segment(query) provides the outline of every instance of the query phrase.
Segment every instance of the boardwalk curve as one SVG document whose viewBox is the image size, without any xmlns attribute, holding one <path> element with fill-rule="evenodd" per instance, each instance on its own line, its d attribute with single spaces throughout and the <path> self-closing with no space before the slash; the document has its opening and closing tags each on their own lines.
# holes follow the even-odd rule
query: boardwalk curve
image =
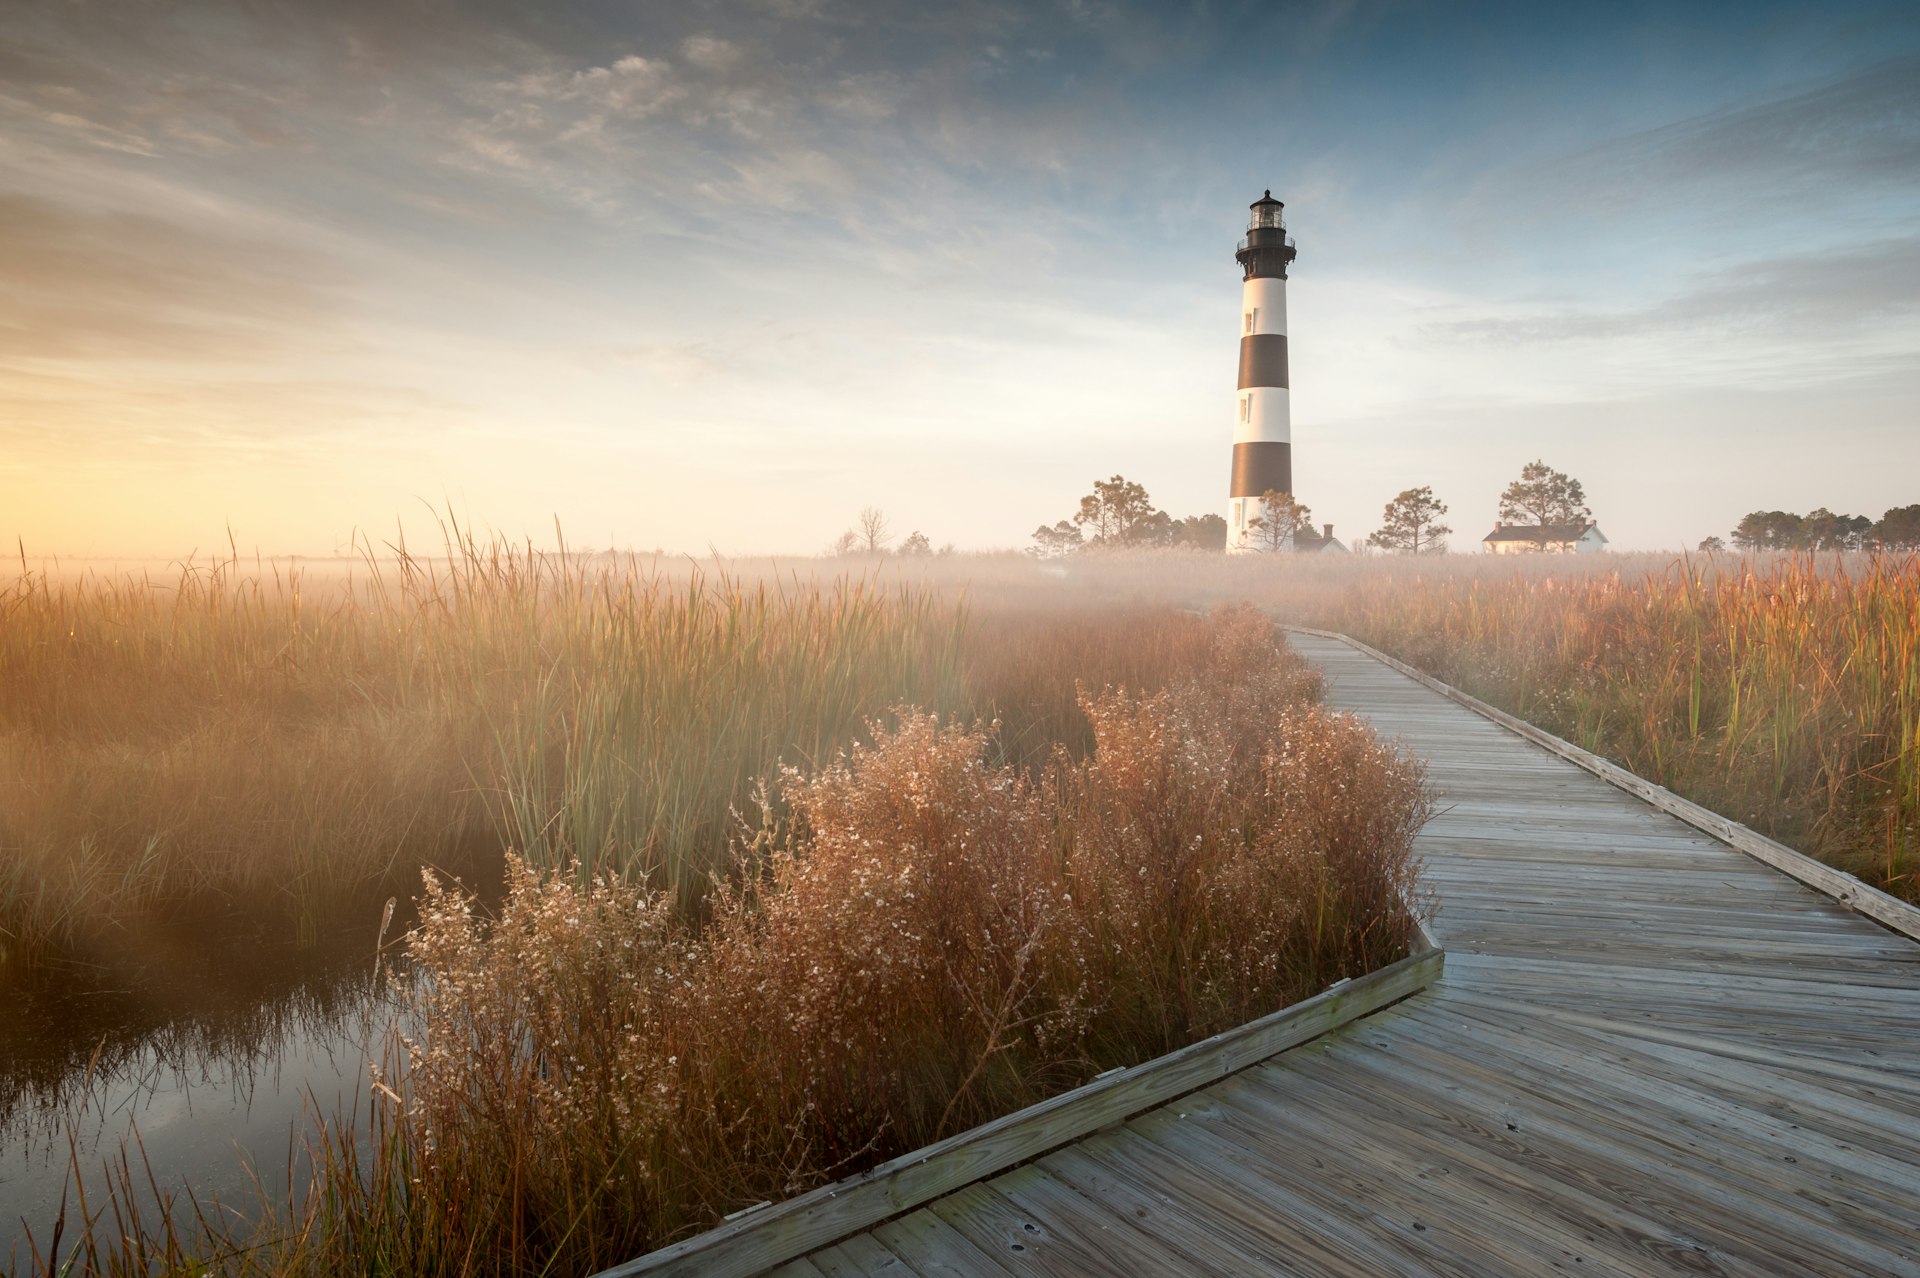
<svg viewBox="0 0 1920 1278">
<path fill-rule="evenodd" d="M 1295 636 L 1293 644 L 1328 673 L 1330 703 L 1362 714 L 1427 760 L 1442 806 L 1418 842 L 1441 906 L 1432 928 L 1447 957 L 1440 980 L 1409 998 L 1205 1087 L 776 1268 L 782 1278 L 861 1274 L 948 1275 L 1538 1274 L 1542 1273 L 1920 1275 L 1920 945 L 1331 636 Z"/>
</svg>

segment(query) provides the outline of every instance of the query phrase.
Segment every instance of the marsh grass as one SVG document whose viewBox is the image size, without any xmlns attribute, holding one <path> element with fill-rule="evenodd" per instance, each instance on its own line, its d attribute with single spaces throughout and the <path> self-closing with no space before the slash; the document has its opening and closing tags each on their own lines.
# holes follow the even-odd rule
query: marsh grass
<svg viewBox="0 0 1920 1278">
<path fill-rule="evenodd" d="M 538 865 L 645 878 L 684 900 L 703 894 L 756 790 L 785 765 L 829 760 L 889 706 L 910 704 L 941 715 L 1004 720 L 997 747 L 1031 765 L 1063 740 L 1079 754 L 1092 746 L 1074 703 L 1076 679 L 1156 688 L 1198 660 L 1198 620 L 1163 608 L 1096 607 L 1085 616 L 1042 615 L 1028 598 L 967 594 L 865 568 L 822 575 L 758 565 L 751 574 L 635 556 L 583 555 L 482 541 L 452 523 L 435 557 L 388 545 L 323 575 L 231 560 L 183 565 L 166 578 L 22 572 L 0 592 L 0 980 L 20 977 L 52 957 L 120 965 L 129 939 L 179 925 L 252 927 L 304 945 L 342 918 L 368 916 L 428 864 L 472 880 L 494 878 L 506 846 Z"/>
<path fill-rule="evenodd" d="M 1158 691 L 1081 685 L 1074 694 L 1092 735 L 1084 753 L 1061 744 L 1036 763 L 996 745 L 993 726 L 900 706 L 827 761 L 784 766 L 700 912 L 635 876 L 513 858 L 498 910 L 430 873 L 409 947 L 413 1030 L 396 1039 L 359 1118 L 323 1119 L 306 1149 L 309 1188 L 285 1201 L 143 1219 L 112 1202 L 80 1223 L 77 1272 L 132 1273 L 148 1259 L 180 1272 L 204 1263 L 229 1273 L 527 1274 L 589 1272 L 708 1226 L 749 1203 L 789 1196 L 1272 1010 L 1405 955 L 1414 941 L 1412 840 L 1430 805 L 1417 765 L 1351 719 L 1319 707 L 1319 680 L 1257 613 L 1243 608 L 1181 621 L 1174 645 L 1192 660 Z"/>
</svg>

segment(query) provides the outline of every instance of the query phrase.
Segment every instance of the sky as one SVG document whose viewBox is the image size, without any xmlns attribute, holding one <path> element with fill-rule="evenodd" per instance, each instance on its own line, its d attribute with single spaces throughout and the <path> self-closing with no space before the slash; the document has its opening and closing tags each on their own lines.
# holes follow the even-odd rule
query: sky
<svg viewBox="0 0 1920 1278">
<path fill-rule="evenodd" d="M 362 537 L 432 539 L 436 511 L 517 539 L 727 555 L 818 552 L 870 505 L 941 546 L 1007 548 L 1074 510 L 1095 479 L 1124 473 L 1174 516 L 1223 511 L 1232 446 L 1245 206 L 1271 187 L 1300 246 L 1289 295 L 1295 489 L 1346 541 L 1365 535 L 1402 488 L 1432 485 L 1464 550 L 1492 526 L 1500 490 L 1536 457 L 1578 478 L 1615 549 L 1688 547 L 1757 508 L 1878 514 L 1920 500 L 1920 14 L 1913 4 L 1098 3 L 904 4 L 868 0 L 141 2 L 8 0 L 0 43 L 0 534 L 33 555 L 174 556 L 217 548 L 326 556 Z"/>
</svg>

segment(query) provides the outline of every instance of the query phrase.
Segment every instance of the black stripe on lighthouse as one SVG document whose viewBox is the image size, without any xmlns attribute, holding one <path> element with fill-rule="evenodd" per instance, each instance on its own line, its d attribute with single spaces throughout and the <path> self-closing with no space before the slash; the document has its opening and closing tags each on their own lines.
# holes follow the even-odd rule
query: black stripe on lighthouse
<svg viewBox="0 0 1920 1278">
<path fill-rule="evenodd" d="M 1286 334 L 1257 334 L 1243 336 L 1241 340 L 1238 387 L 1242 389 L 1255 388 L 1285 388 L 1289 386 L 1288 373 L 1287 338 Z"/>
<path fill-rule="evenodd" d="M 1246 442 L 1234 444 L 1229 498 L 1258 498 L 1268 491 L 1292 493 L 1290 442 Z"/>
</svg>

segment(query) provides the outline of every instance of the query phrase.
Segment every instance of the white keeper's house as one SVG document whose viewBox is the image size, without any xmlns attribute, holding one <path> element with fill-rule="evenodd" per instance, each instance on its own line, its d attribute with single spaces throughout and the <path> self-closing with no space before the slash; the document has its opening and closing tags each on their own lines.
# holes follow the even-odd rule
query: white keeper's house
<svg viewBox="0 0 1920 1278">
<path fill-rule="evenodd" d="M 1593 520 L 1582 523 L 1539 525 L 1527 525 L 1496 522 L 1493 531 L 1483 538 L 1483 547 L 1491 553 L 1535 553 L 1539 552 L 1576 553 L 1592 553 L 1604 550 L 1609 541 Z"/>
</svg>

